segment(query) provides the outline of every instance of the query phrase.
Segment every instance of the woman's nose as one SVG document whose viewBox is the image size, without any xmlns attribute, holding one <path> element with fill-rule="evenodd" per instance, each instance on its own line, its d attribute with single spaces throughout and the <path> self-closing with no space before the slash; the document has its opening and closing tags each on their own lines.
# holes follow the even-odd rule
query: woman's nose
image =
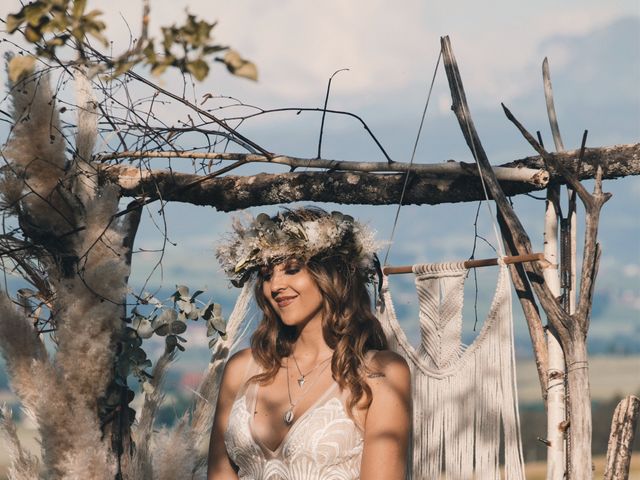
<svg viewBox="0 0 640 480">
<path fill-rule="evenodd" d="M 286 277 L 282 271 L 278 271 L 278 269 L 274 269 L 271 279 L 271 292 L 278 292 L 286 288 Z"/>
</svg>

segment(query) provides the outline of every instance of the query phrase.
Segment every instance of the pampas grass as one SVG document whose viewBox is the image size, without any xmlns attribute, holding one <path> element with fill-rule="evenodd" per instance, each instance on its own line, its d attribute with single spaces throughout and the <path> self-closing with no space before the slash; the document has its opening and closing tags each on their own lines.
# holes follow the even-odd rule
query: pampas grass
<svg viewBox="0 0 640 480">
<path fill-rule="evenodd" d="M 70 207 L 57 191 L 58 182 L 64 173 L 65 157 L 64 142 L 58 113 L 48 77 L 43 75 L 32 75 L 12 88 L 14 126 L 9 140 L 3 153 L 8 160 L 13 173 L 23 181 L 23 188 L 27 193 L 22 202 L 33 222 L 38 228 L 58 233 L 62 233 L 70 229 L 72 213 Z M 13 185 L 11 199 L 15 200 L 17 187 Z M 5 177 L 5 183 L 13 179 Z"/>
<path fill-rule="evenodd" d="M 6 360 L 6 367 L 9 375 L 12 380 L 12 386 L 26 408 L 34 410 L 41 392 L 37 388 L 37 380 L 43 370 L 49 362 L 44 346 L 29 320 L 21 313 L 17 311 L 15 306 L 7 296 L 0 292 L 0 351 Z"/>
<path fill-rule="evenodd" d="M 116 463 L 108 436 L 104 438 L 98 415 L 98 402 L 112 378 L 115 355 L 115 341 L 123 326 L 126 279 L 129 274 L 121 224 L 113 221 L 119 199 L 114 186 L 98 187 L 93 177 L 87 182 L 74 181 L 81 176 L 86 180 L 87 168 L 97 134 L 95 113 L 91 114 L 91 105 L 95 106 L 88 80 L 81 72 L 77 75 L 81 105 L 76 147 L 80 155 L 66 167 L 63 138 L 57 111 L 47 76 L 35 75 L 12 88 L 15 125 L 4 153 L 12 173 L 4 178 L 4 185 L 10 187 L 4 199 L 5 203 L 17 200 L 22 191 L 25 195 L 19 201 L 20 222 L 29 237 L 53 255 L 47 262 L 48 282 L 55 297 L 49 299 L 57 346 L 56 354 L 50 358 L 25 313 L 19 312 L 4 294 L 0 295 L 0 348 L 6 360 L 12 386 L 24 405 L 32 410 L 41 438 L 43 479 L 114 479 Z M 24 189 L 15 185 L 18 180 L 24 181 Z M 67 234 L 76 226 L 83 226 L 72 234 Z M 18 472 L 17 459 L 12 471 Z"/>
<path fill-rule="evenodd" d="M 53 296 L 47 300 L 55 333 L 56 352 L 48 354 L 27 312 L 19 309 L 4 292 L 0 292 L 0 351 L 5 358 L 12 387 L 22 402 L 32 413 L 41 438 L 41 461 L 21 449 L 9 411 L 3 409 L 0 428 L 8 438 L 13 461 L 10 471 L 10 480 L 114 479 L 117 463 L 108 430 L 103 432 L 98 413 L 98 403 L 113 378 L 117 343 L 123 331 L 129 269 L 124 239 L 129 234 L 124 223 L 115 219 L 119 200 L 117 187 L 97 184 L 91 161 L 97 134 L 96 101 L 88 78 L 79 70 L 75 73 L 79 117 L 73 158 L 66 160 L 63 137 L 49 82 L 45 75 L 35 75 L 12 88 L 14 127 L 4 153 L 9 165 L 0 183 L 3 204 L 14 207 L 26 236 L 48 255 L 40 258 L 47 270 L 46 282 Z M 154 431 L 154 423 L 162 398 L 162 382 L 173 355 L 165 354 L 157 362 L 153 372 L 152 391 L 148 391 L 137 423 L 131 431 L 135 446 L 122 455 L 122 473 L 125 480 L 205 479 L 209 437 L 224 363 L 234 346 L 246 313 L 252 287 L 246 284 L 227 325 L 228 338 L 216 344 L 209 367 L 196 394 L 193 409 L 178 420 L 174 428 Z"/>
<path fill-rule="evenodd" d="M 12 480 L 34 480 L 40 478 L 40 471 L 41 467 L 39 459 L 23 448 L 19 439 L 13 418 L 11 409 L 5 405 L 0 406 L 0 432 L 5 438 L 5 443 L 11 462 L 8 474 Z"/>
</svg>

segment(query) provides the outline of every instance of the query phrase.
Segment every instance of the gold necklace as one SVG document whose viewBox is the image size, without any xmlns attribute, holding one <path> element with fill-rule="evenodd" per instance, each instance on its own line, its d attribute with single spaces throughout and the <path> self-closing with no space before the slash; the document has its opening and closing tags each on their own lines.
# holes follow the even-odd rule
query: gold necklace
<svg viewBox="0 0 640 480">
<path fill-rule="evenodd" d="M 317 368 L 332 358 L 332 356 L 329 357 L 317 364 L 310 370 L 306 373 L 306 374 L 302 372 L 299 366 L 294 354 L 292 352 L 291 356 L 293 359 L 296 367 L 300 376 L 297 380 L 297 382 L 300 388 L 302 388 L 305 382 L 305 377 L 306 377 L 310 374 Z"/>
<path fill-rule="evenodd" d="M 292 401 L 290 386 L 289 375 L 289 361 L 287 361 L 286 367 L 287 385 L 288 399 L 290 407 L 285 413 L 283 417 L 285 424 L 289 426 L 294 422 L 295 417 L 294 410 L 296 406 L 306 395 L 313 387 L 321 376 L 322 372 L 326 369 L 327 365 L 327 360 L 325 360 L 318 365 L 313 369 L 325 362 L 325 365 L 320 371 L 317 376 L 309 386 L 306 391 L 299 396 L 295 402 Z"/>
</svg>

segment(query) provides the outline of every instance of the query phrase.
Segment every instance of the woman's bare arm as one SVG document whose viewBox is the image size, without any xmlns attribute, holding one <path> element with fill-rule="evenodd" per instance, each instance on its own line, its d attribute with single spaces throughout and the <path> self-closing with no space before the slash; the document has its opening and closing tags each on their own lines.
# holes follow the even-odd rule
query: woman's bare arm
<svg viewBox="0 0 640 480">
<path fill-rule="evenodd" d="M 372 391 L 372 401 L 369 407 L 364 424 L 364 447 L 361 470 L 361 480 L 405 480 L 406 461 L 411 425 L 411 381 L 409 367 L 402 357 L 391 351 L 375 352 L 370 362 L 367 382 Z"/>
<path fill-rule="evenodd" d="M 221 383 L 210 439 L 207 476 L 208 480 L 238 480 L 236 470 L 228 456 L 224 442 L 224 433 L 227 427 L 231 409 L 236 396 L 243 383 L 251 353 L 250 349 L 245 349 L 233 355 L 226 364 Z"/>
</svg>

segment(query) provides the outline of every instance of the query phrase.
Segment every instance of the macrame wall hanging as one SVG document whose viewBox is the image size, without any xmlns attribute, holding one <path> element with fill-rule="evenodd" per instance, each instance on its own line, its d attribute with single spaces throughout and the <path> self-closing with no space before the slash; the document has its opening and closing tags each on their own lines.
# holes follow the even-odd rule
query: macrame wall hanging
<svg viewBox="0 0 640 480">
<path fill-rule="evenodd" d="M 410 344 L 396 317 L 388 285 L 388 277 L 385 277 L 377 312 L 392 348 L 408 360 L 412 375 L 413 403 L 413 436 L 409 462 L 414 480 L 446 478 L 452 480 L 504 478 L 510 480 L 524 479 L 524 472 L 517 403 L 510 286 L 507 266 L 501 263 L 497 287 L 489 313 L 476 339 L 468 347 L 461 343 L 463 295 L 464 285 L 469 270 L 461 263 L 413 265 L 418 296 L 421 340 L 417 350 Z M 504 459 L 503 475 L 499 464 Z"/>
</svg>

